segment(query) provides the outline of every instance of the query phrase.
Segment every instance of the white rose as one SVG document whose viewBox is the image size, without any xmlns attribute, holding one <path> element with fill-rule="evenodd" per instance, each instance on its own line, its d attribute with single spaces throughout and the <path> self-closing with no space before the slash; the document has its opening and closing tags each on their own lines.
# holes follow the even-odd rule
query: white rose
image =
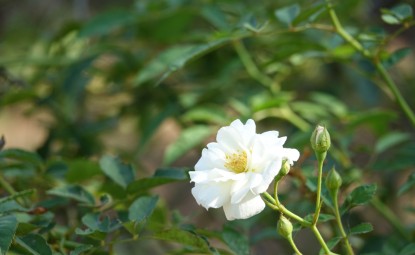
<svg viewBox="0 0 415 255">
<path fill-rule="evenodd" d="M 276 131 L 271 131 L 260 134 L 256 134 L 256 126 L 254 121 L 250 119 L 244 124 L 239 120 L 233 121 L 230 126 L 222 127 L 218 132 L 216 142 L 209 143 L 205 149 L 203 149 L 201 157 L 195 166 L 195 171 L 189 172 L 191 181 L 195 183 L 192 193 L 198 204 L 206 208 L 216 208 L 223 207 L 227 220 L 242 219 L 246 219 L 259 213 L 264 209 L 265 204 L 259 194 L 264 193 L 280 170 L 283 159 L 287 159 L 291 166 L 299 157 L 299 151 L 295 149 L 282 148 L 287 137 L 278 137 L 279 133 Z"/>
</svg>

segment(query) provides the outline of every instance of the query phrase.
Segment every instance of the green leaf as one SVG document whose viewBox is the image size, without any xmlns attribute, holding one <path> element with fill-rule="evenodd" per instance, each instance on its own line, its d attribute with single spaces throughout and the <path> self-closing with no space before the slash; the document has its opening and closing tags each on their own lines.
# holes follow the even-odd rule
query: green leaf
<svg viewBox="0 0 415 255">
<path fill-rule="evenodd" d="M 70 255 L 80 255 L 89 250 L 93 248 L 95 246 L 87 244 L 89 245 L 82 245 L 77 247 L 68 254 Z"/>
<path fill-rule="evenodd" d="M 169 183 L 174 182 L 188 180 L 187 170 L 183 169 L 179 169 L 170 168 L 166 169 L 157 169 L 155 173 L 152 177 L 140 179 L 133 182 L 129 184 L 127 188 L 127 192 L 131 194 L 132 193 L 144 192 L 145 191 L 152 188 Z"/>
<path fill-rule="evenodd" d="M 202 14 L 205 19 L 206 19 L 217 28 L 222 30 L 226 30 L 230 28 L 229 22 L 226 20 L 226 16 L 224 14 L 218 7 L 214 5 L 209 5 L 211 6 L 204 7 L 202 10 Z"/>
<path fill-rule="evenodd" d="M 406 245 L 400 252 L 398 255 L 414 255 L 415 253 L 415 243 L 411 243 L 411 244 Z"/>
<path fill-rule="evenodd" d="M 102 232 L 107 233 L 111 232 L 121 227 L 122 226 L 120 223 L 119 219 L 115 218 L 110 219 L 109 216 L 105 216 L 100 214 L 101 213 L 87 213 L 89 214 L 85 214 L 82 218 L 82 223 L 89 228 L 89 230 Z"/>
<path fill-rule="evenodd" d="M 377 142 L 375 146 L 374 152 L 378 154 L 382 153 L 394 146 L 395 146 L 405 141 L 408 141 L 411 137 L 411 135 L 407 133 L 395 132 L 391 132 L 380 138 Z"/>
<path fill-rule="evenodd" d="M 363 205 L 371 201 L 374 196 L 376 192 L 377 188 L 376 184 L 366 184 L 368 185 L 363 185 L 356 188 L 348 195 L 345 202 L 346 208 L 349 208 L 354 207 L 359 205 Z"/>
<path fill-rule="evenodd" d="M 229 122 L 225 112 L 221 106 L 199 106 L 201 107 L 196 107 L 191 109 L 188 111 L 183 115 L 182 115 L 181 119 L 186 122 L 196 122 L 201 121 L 214 124 L 224 125 Z"/>
<path fill-rule="evenodd" d="M 67 164 L 68 170 L 65 174 L 66 180 L 69 182 L 73 183 L 77 183 L 83 181 L 88 180 L 94 176 L 95 176 L 102 173 L 101 172 L 99 165 L 95 162 L 90 160 L 82 159 L 74 159 L 76 160 L 67 161 L 66 164 Z"/>
<path fill-rule="evenodd" d="M 112 10 L 114 11 L 106 12 L 96 16 L 83 26 L 79 32 L 79 36 L 82 37 L 101 36 L 109 33 L 115 29 L 119 28 L 133 22 L 134 20 L 134 15 L 132 12 L 124 10 Z"/>
<path fill-rule="evenodd" d="M 123 188 L 127 188 L 128 184 L 135 180 L 135 172 L 131 165 L 127 165 L 122 162 L 118 158 L 110 156 L 103 156 L 100 160 L 100 165 L 103 172 L 111 179 L 116 183 L 123 187 Z"/>
<path fill-rule="evenodd" d="M 406 57 L 412 53 L 412 49 L 410 48 L 401 48 L 403 49 L 399 49 L 390 54 L 386 59 L 382 60 L 382 62 L 385 66 L 387 68 L 391 67 L 397 63 L 401 60 Z"/>
<path fill-rule="evenodd" d="M 3 202 L 1 203 L 0 201 L 0 214 L 12 212 L 17 212 L 15 211 L 22 212 L 26 212 L 29 210 L 23 207 L 15 201 L 14 200 L 10 200 L 10 201 Z"/>
<path fill-rule="evenodd" d="M 242 255 L 249 255 L 250 253 L 250 248 L 247 236 L 244 233 L 240 232 L 228 227 L 225 227 L 222 233 L 222 237 L 224 241 L 228 246 L 231 250 L 235 252 L 235 254 Z"/>
<path fill-rule="evenodd" d="M 151 237 L 155 239 L 163 240 L 168 241 L 175 242 L 188 246 L 194 247 L 207 252 L 209 251 L 209 247 L 206 241 L 199 236 L 193 232 L 188 231 L 179 229 L 172 228 L 174 229 L 167 229 L 156 233 L 152 236 Z"/>
<path fill-rule="evenodd" d="M 28 164 L 32 165 L 37 168 L 43 164 L 43 161 L 38 154 L 31 152 L 19 149 L 8 149 L 0 151 L 0 159 L 4 158 L 19 161 Z"/>
<path fill-rule="evenodd" d="M 158 77 L 163 76 L 159 81 L 160 82 L 166 78 L 172 73 L 184 67 L 187 63 L 200 57 L 217 48 L 222 46 L 231 40 L 231 38 L 222 38 L 205 44 L 193 45 L 177 46 L 169 49 L 163 52 L 154 59 L 140 71 L 136 78 L 136 85 L 139 85 L 143 83 L 151 80 Z"/>
<path fill-rule="evenodd" d="M 132 221 L 140 222 L 148 218 L 152 213 L 156 206 L 158 200 L 158 196 L 142 196 L 144 197 L 140 197 L 133 202 L 130 206 L 128 212 L 129 212 L 128 217 L 131 221 Z"/>
<path fill-rule="evenodd" d="M 381 15 L 383 21 L 389 24 L 399 24 L 405 22 L 403 21 L 411 20 L 413 17 L 413 10 L 410 4 L 400 4 L 390 9 L 383 9 L 381 10 L 382 14 L 382 17 Z"/>
<path fill-rule="evenodd" d="M 399 196 L 403 194 L 408 191 L 415 186 L 415 172 L 409 176 L 407 180 L 400 188 L 398 192 L 398 196 Z"/>
<path fill-rule="evenodd" d="M 28 234 L 28 235 L 21 237 L 16 238 L 16 243 L 18 244 L 26 250 L 31 254 L 36 255 L 52 255 L 52 251 L 51 249 L 44 238 L 40 235 L 36 234 Z"/>
<path fill-rule="evenodd" d="M 321 213 L 319 214 L 319 218 L 318 222 L 326 222 L 332 220 L 336 219 L 335 218 L 335 216 L 329 214 L 325 214 Z M 313 222 L 314 216 L 314 214 L 308 214 L 308 215 L 304 217 L 304 221 L 305 220 L 309 222 Z"/>
<path fill-rule="evenodd" d="M 178 139 L 167 147 L 163 160 L 164 165 L 169 165 L 182 156 L 191 149 L 197 145 L 203 142 L 212 132 L 212 128 L 202 125 L 193 126 L 182 131 Z"/>
<path fill-rule="evenodd" d="M 323 13 L 326 8 L 324 3 L 317 3 L 309 8 L 302 11 L 299 14 L 292 22 L 292 25 L 296 26 L 304 22 L 305 23 L 313 22 L 314 21 Z"/>
<path fill-rule="evenodd" d="M 70 186 L 60 187 L 54 188 L 48 191 L 47 190 L 47 194 L 53 195 L 61 197 L 73 199 L 80 202 L 85 204 L 91 206 L 95 205 L 95 200 L 91 193 L 90 193 L 82 187 L 78 185 L 68 185 Z"/>
<path fill-rule="evenodd" d="M 341 241 L 342 237 L 334 237 L 330 239 L 327 243 L 327 245 L 330 250 L 332 249 Z M 323 253 L 321 251 L 320 254 L 324 254 L 324 252 L 322 249 Z"/>
<path fill-rule="evenodd" d="M 36 190 L 34 189 L 27 189 L 29 190 L 24 190 L 16 193 L 14 194 L 0 199 L 0 204 L 1 204 L 14 200 L 19 199 L 17 198 L 28 196 L 33 194 Z"/>
<path fill-rule="evenodd" d="M 287 25 L 291 27 L 292 23 L 295 19 L 300 13 L 300 7 L 298 4 L 295 4 L 275 10 L 275 15 L 278 20 Z"/>
<path fill-rule="evenodd" d="M 0 255 L 6 255 L 14 237 L 18 222 L 17 221 L 14 215 L 8 215 L 0 217 Z"/>
<path fill-rule="evenodd" d="M 373 231 L 373 226 L 369 223 L 362 223 L 358 225 L 351 228 L 349 234 L 351 235 L 355 235 L 367 233 Z"/>
</svg>

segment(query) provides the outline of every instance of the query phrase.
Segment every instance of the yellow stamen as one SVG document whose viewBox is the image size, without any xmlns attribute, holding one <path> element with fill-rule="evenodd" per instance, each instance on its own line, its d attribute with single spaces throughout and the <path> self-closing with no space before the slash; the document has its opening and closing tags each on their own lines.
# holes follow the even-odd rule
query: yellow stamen
<svg viewBox="0 0 415 255">
<path fill-rule="evenodd" d="M 226 168 L 236 173 L 240 173 L 248 171 L 247 170 L 247 153 L 244 151 L 238 151 L 238 152 L 226 155 L 226 162 L 224 165 Z"/>
</svg>

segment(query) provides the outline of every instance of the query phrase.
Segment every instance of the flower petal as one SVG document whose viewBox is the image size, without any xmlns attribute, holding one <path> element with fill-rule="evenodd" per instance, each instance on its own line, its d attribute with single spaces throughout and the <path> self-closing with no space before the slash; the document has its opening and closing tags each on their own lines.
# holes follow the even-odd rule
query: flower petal
<svg viewBox="0 0 415 255">
<path fill-rule="evenodd" d="M 227 220 L 244 219 L 251 217 L 259 213 L 265 208 L 265 204 L 262 199 L 259 195 L 257 195 L 252 197 L 252 196 L 238 204 L 224 203 L 223 207 Z"/>
<path fill-rule="evenodd" d="M 298 160 L 300 156 L 300 152 L 296 149 L 287 148 L 283 148 L 283 155 L 285 159 L 287 159 L 291 166 L 292 164 L 293 166 L 293 162 Z"/>
<path fill-rule="evenodd" d="M 201 184 L 195 185 L 195 187 L 191 189 L 192 194 L 195 198 L 198 204 L 201 205 L 207 209 L 210 208 L 218 208 L 224 205 L 224 203 L 229 201 L 230 191 L 230 185 L 225 183 L 214 183 L 214 185 L 210 183 L 206 184 Z"/>
</svg>

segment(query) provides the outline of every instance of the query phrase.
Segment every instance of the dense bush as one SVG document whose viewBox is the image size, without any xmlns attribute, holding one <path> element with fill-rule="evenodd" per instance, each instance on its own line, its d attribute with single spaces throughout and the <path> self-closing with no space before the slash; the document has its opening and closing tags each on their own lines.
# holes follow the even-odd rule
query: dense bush
<svg viewBox="0 0 415 255">
<path fill-rule="evenodd" d="M 413 27 L 415 23 L 410 1 L 308 1 L 206 1 L 174 0 L 100 1 L 96 3 L 80 0 L 71 3 L 62 1 L 5 1 L 1 19 L 0 96 L 0 135 L 4 135 L 0 147 L 0 254 L 293 254 L 292 246 L 282 237 L 284 220 L 294 224 L 293 240 L 302 254 L 318 254 L 325 242 L 330 250 L 339 254 L 353 254 L 344 244 L 348 241 L 356 254 L 415 254 L 413 222 L 415 209 L 411 188 L 415 185 L 414 82 Z M 221 210 L 207 210 L 198 206 L 191 194 L 188 172 L 192 170 L 206 144 L 214 140 L 218 128 L 229 125 L 235 119 L 256 120 L 258 132 L 277 129 L 281 136 L 287 136 L 287 147 L 299 149 L 301 156 L 281 183 L 277 197 L 270 186 L 269 208 L 250 219 L 227 221 Z M 309 141 L 316 124 L 323 124 L 330 131 L 331 145 L 325 160 L 316 159 Z M 334 166 L 343 181 L 340 189 L 327 190 L 323 182 Z M 301 217 L 300 221 L 273 203 L 278 203 L 278 198 L 284 206 Z M 316 239 L 316 231 L 321 234 L 323 241 Z"/>
</svg>

